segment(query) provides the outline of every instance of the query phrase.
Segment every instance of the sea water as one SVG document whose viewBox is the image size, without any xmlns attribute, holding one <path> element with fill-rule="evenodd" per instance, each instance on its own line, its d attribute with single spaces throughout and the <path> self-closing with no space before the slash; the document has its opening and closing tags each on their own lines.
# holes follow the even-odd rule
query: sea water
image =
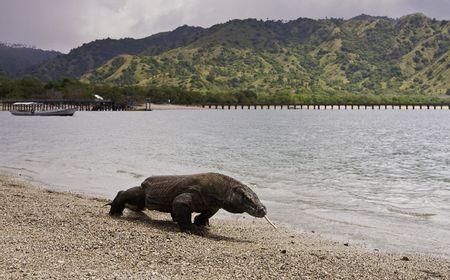
<svg viewBox="0 0 450 280">
<path fill-rule="evenodd" d="M 233 177 L 249 185 L 267 207 L 271 219 L 275 222 L 288 225 L 299 231 L 314 232 L 337 240 L 363 244 L 380 250 L 427 253 L 450 256 L 450 110 L 199 110 L 181 111 L 130 112 L 77 112 L 74 117 L 15 117 L 6 112 L 0 112 L 0 171 L 52 186 L 56 189 L 111 198 L 120 190 L 138 185 L 148 176 L 156 175 L 219 172 Z"/>
</svg>

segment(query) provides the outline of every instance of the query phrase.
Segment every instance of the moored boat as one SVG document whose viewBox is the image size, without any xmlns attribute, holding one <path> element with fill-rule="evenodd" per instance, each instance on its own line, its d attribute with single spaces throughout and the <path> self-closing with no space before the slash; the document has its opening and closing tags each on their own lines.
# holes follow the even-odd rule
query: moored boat
<svg viewBox="0 0 450 280">
<path fill-rule="evenodd" d="M 12 115 L 19 116 L 73 116 L 76 110 L 77 109 L 57 109 L 57 110 L 37 111 L 26 111 L 12 110 L 10 111 Z"/>
<path fill-rule="evenodd" d="M 10 111 L 11 114 L 17 116 L 73 116 L 76 111 L 77 110 L 72 108 L 64 109 L 39 110 L 36 110 L 36 108 L 39 108 L 39 103 L 31 102 L 17 102 L 12 105 L 16 108 Z"/>
</svg>

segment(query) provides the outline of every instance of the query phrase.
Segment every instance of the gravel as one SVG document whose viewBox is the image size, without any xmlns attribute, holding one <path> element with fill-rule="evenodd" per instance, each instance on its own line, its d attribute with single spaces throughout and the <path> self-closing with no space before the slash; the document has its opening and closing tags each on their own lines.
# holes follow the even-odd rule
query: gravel
<svg viewBox="0 0 450 280">
<path fill-rule="evenodd" d="M 285 228 L 274 229 L 262 219 L 247 218 L 241 219 L 212 218 L 209 233 L 204 237 L 179 232 L 176 224 L 171 221 L 170 215 L 152 211 L 138 215 L 130 211 L 120 218 L 112 218 L 107 214 L 108 208 L 103 206 L 107 200 L 68 193 L 57 192 L 36 187 L 9 177 L 0 176 L 0 247 L 0 279 L 184 279 L 450 279 L 450 260 L 431 256 L 415 254 L 390 254 L 385 252 L 373 251 L 342 243 L 326 240 L 315 234 L 295 233 Z"/>
</svg>

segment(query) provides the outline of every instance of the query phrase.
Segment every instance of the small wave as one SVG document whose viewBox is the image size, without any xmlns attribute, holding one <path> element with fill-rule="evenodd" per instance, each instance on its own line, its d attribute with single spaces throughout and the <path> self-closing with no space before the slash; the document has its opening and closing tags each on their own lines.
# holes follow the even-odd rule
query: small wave
<svg viewBox="0 0 450 280">
<path fill-rule="evenodd" d="M 137 179 L 142 178 L 145 176 L 134 172 L 121 170 L 117 170 L 116 173 L 123 174 L 127 174 L 132 176 L 132 177 Z"/>
<path fill-rule="evenodd" d="M 423 213 L 411 211 L 404 209 L 395 208 L 389 207 L 391 208 L 387 208 L 388 211 L 405 215 L 416 217 L 421 217 L 425 218 L 434 216 L 437 214 L 431 213 Z"/>
<path fill-rule="evenodd" d="M 40 173 L 26 168 L 16 167 L 1 165 L 0 164 L 0 169 L 11 170 L 18 171 L 22 171 L 27 172 L 33 174 L 40 174 Z"/>
</svg>

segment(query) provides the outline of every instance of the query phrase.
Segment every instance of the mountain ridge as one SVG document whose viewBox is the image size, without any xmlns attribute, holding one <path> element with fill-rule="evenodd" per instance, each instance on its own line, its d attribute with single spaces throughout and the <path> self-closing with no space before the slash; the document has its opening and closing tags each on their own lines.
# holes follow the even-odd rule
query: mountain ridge
<svg viewBox="0 0 450 280">
<path fill-rule="evenodd" d="M 204 32 L 202 36 L 189 45 L 175 48 L 154 56 L 137 55 L 133 56 L 119 56 L 83 76 L 81 81 L 119 85 L 163 86 L 167 84 L 189 89 L 210 91 L 221 90 L 231 90 L 237 88 L 273 93 L 278 92 L 300 93 L 305 92 L 363 92 L 380 94 L 396 92 L 442 95 L 447 93 L 450 87 L 450 50 L 450 24 L 446 21 L 436 21 L 419 14 L 413 14 L 393 20 L 382 17 L 372 17 L 368 20 L 359 18 L 346 20 L 339 19 L 314 20 L 302 18 L 290 22 L 274 21 L 262 21 L 253 19 L 237 20 L 214 26 Z"/>
<path fill-rule="evenodd" d="M 24 71 L 31 66 L 39 64 L 49 59 L 51 59 L 61 54 L 60 52 L 54 51 L 42 50 L 37 48 L 33 46 L 29 46 L 21 44 L 16 44 L 6 43 L 0 42 L 0 73 L 4 73 L 11 76 L 14 76 Z"/>
<path fill-rule="evenodd" d="M 33 76 L 45 81 L 66 78 L 78 78 L 87 71 L 99 66 L 106 61 L 118 55 L 125 54 L 137 54 L 145 51 L 148 54 L 152 55 L 157 54 L 163 51 L 189 42 L 190 38 L 195 38 L 195 34 L 203 28 L 182 26 L 170 32 L 163 32 L 139 39 L 128 38 L 118 39 L 113 39 L 109 38 L 92 41 L 72 50 L 67 54 L 47 61 L 40 65 L 28 69 L 25 74 Z"/>
<path fill-rule="evenodd" d="M 330 93 L 351 92 L 383 94 L 400 92 L 439 95 L 448 93 L 450 86 L 450 26 L 448 21 L 431 19 L 422 14 L 410 14 L 397 19 L 376 16 L 362 15 L 347 20 L 334 18 L 317 20 L 304 18 L 288 21 L 264 21 L 255 19 L 233 20 L 206 28 L 185 25 L 169 32 L 164 32 L 140 39 L 129 38 L 117 40 L 107 39 L 94 41 L 73 50 L 68 55 L 63 55 L 31 68 L 26 73 L 44 80 L 60 79 L 64 77 L 79 78 L 84 82 L 114 85 L 175 86 L 191 90 L 212 91 L 247 89 L 272 94 L 278 92 L 300 93 L 305 92 L 326 92 Z"/>
</svg>

